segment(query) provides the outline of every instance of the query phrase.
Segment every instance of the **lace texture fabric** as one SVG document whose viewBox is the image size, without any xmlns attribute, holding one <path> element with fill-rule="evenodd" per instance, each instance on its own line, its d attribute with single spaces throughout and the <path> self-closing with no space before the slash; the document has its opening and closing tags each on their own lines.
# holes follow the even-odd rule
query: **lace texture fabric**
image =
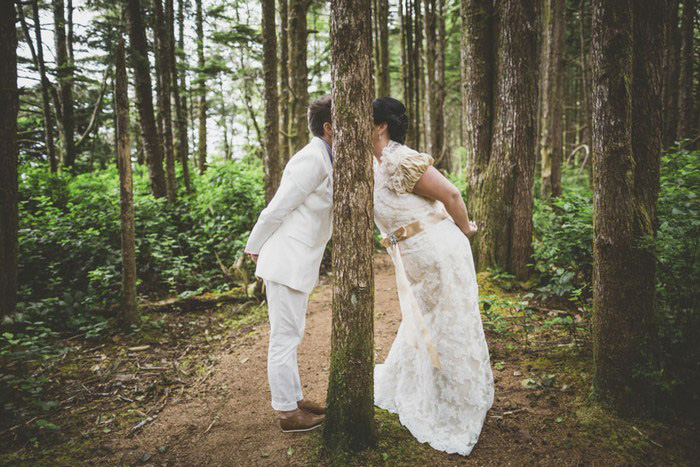
<svg viewBox="0 0 700 467">
<path fill-rule="evenodd" d="M 476 275 L 469 241 L 450 218 L 398 244 L 408 278 L 439 356 L 442 368 L 434 369 L 423 343 L 417 349 L 408 342 L 406 328 L 401 324 L 385 362 L 374 367 L 374 404 L 398 415 L 401 422 L 419 442 L 429 443 L 434 449 L 468 456 L 478 439 L 485 417 L 493 402 L 494 386 L 488 350 L 480 316 Z M 432 163 L 432 158 L 393 141 L 383 150 L 381 164 L 375 162 L 375 222 L 383 233 L 391 232 L 434 211 L 445 210 L 441 202 L 426 199 L 410 192 L 419 178 Z"/>
</svg>

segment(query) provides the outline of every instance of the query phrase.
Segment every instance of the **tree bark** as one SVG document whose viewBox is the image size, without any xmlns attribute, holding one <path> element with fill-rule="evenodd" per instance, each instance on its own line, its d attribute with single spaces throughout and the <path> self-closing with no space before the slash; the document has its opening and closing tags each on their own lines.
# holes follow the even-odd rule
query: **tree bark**
<svg viewBox="0 0 700 467">
<path fill-rule="evenodd" d="M 389 32 L 388 28 L 389 16 L 389 9 L 388 0 L 375 0 L 375 16 L 374 20 L 376 32 L 375 57 L 376 66 L 375 77 L 376 97 L 390 96 L 389 44 Z"/>
<path fill-rule="evenodd" d="M 441 8 L 442 0 L 439 1 L 439 6 L 437 0 L 423 0 L 425 14 L 426 56 L 427 90 L 427 100 L 430 144 L 429 151 L 435 159 L 435 167 L 444 170 L 449 170 L 449 165 L 444 155 L 444 33 L 444 26 Z M 442 22 L 442 42 L 438 41 Z"/>
<path fill-rule="evenodd" d="M 280 178 L 279 133 L 278 97 L 277 92 L 277 51 L 275 17 L 275 0 L 262 0 L 262 7 L 263 70 L 265 85 L 265 152 L 264 161 L 266 202 L 270 201 L 278 189 Z"/>
<path fill-rule="evenodd" d="M 592 35 L 593 75 L 593 171 L 594 207 L 593 335 L 594 367 L 593 383 L 594 395 L 601 404 L 622 413 L 637 414 L 649 410 L 653 405 L 653 385 L 646 376 L 654 372 L 655 335 L 653 322 L 655 283 L 655 256 L 650 241 L 654 237 L 656 218 L 655 207 L 659 184 L 659 162 L 661 147 L 662 115 L 661 75 L 662 71 L 664 3 L 653 0 L 621 0 L 613 2 L 594 0 Z"/>
<path fill-rule="evenodd" d="M 289 111 L 290 123 L 289 133 L 290 137 L 290 156 L 308 143 L 308 124 L 307 120 L 308 96 L 307 41 L 307 23 L 306 16 L 310 0 L 289 0 L 288 5 L 289 69 L 290 91 Z"/>
<path fill-rule="evenodd" d="M 331 3 L 332 118 L 334 125 L 334 205 L 333 266 L 334 270 L 332 344 L 328 394 L 328 408 L 323 430 L 324 443 L 334 453 L 350 450 L 360 450 L 376 444 L 376 433 L 373 417 L 374 412 L 373 389 L 373 303 L 374 289 L 372 263 L 373 241 L 373 174 L 371 140 L 371 36 L 370 1 L 338 0 Z"/>
<path fill-rule="evenodd" d="M 153 106 L 150 68 L 147 43 L 140 0 L 123 0 L 125 4 L 129 36 L 129 49 L 134 75 L 135 87 L 142 134 L 146 155 L 151 191 L 155 197 L 166 197 L 166 188 L 165 173 L 163 169 L 163 155 L 159 141 Z"/>
<path fill-rule="evenodd" d="M 679 0 L 669 0 L 668 10 L 666 34 L 667 45 L 665 49 L 664 66 L 665 71 L 664 78 L 664 92 L 663 97 L 664 101 L 663 144 L 665 148 L 671 146 L 678 138 L 678 114 L 679 68 L 681 44 L 681 38 L 679 28 Z"/>
<path fill-rule="evenodd" d="M 116 128 L 118 143 L 117 151 L 120 183 L 120 218 L 122 262 L 122 312 L 120 317 L 125 325 L 138 323 L 138 316 L 136 290 L 136 266 L 133 185 L 131 163 L 131 151 L 129 122 L 128 84 L 125 61 L 124 40 L 119 38 L 116 54 L 116 70 L 115 97 L 117 120 Z"/>
<path fill-rule="evenodd" d="M 174 151 L 171 99 L 172 89 L 172 72 L 171 68 L 172 56 L 169 28 L 169 18 L 172 12 L 172 0 L 166 0 L 165 7 L 162 0 L 153 0 L 155 20 L 154 34 L 157 38 L 156 52 L 158 57 L 159 66 L 157 78 L 159 82 L 158 93 L 158 107 L 159 117 L 163 123 L 163 132 L 161 136 L 161 141 L 165 159 L 166 191 L 168 200 L 174 203 L 176 196 L 175 158 Z"/>
<path fill-rule="evenodd" d="M 65 9 L 63 0 L 52 0 L 54 23 L 55 55 L 57 70 L 56 71 L 59 89 L 60 117 L 58 126 L 61 138 L 61 159 L 62 165 L 72 170 L 75 160 L 74 133 L 73 75 L 73 63 L 69 60 L 66 30 Z"/>
<path fill-rule="evenodd" d="M 183 180 L 187 194 L 191 192 L 191 185 L 189 167 L 189 143 L 187 109 L 187 100 L 186 96 L 187 92 L 185 71 L 186 69 L 186 59 L 184 51 L 184 6 L 185 0 L 178 0 L 178 27 L 179 31 L 177 52 L 173 45 L 172 52 L 172 65 L 171 69 L 173 74 L 172 80 L 173 84 L 173 95 L 176 107 L 177 129 L 177 141 L 178 155 L 182 168 Z M 174 30 L 174 18 L 171 18 L 171 24 L 172 44 L 175 45 Z M 179 59 L 180 69 L 178 67 L 178 61 Z"/>
<path fill-rule="evenodd" d="M 497 12 L 490 0 L 463 0 L 462 5 L 463 31 L 462 52 L 463 94 L 468 163 L 468 206 L 476 221 L 480 223 L 480 232 L 472 243 L 477 270 L 484 270 L 490 267 L 500 267 L 522 279 L 529 275 L 528 263 L 531 257 L 533 189 L 536 143 L 537 67 L 537 9 L 533 2 L 501 2 Z"/>
<path fill-rule="evenodd" d="M 0 2 L 0 84 L 0 108 L 4 110 L 0 114 L 0 266 L 0 316 L 7 316 L 15 312 L 17 296 L 18 234 L 18 165 L 17 120 L 19 108 L 19 95 L 17 87 L 17 40 L 15 23 L 16 15 L 14 2 Z"/>
<path fill-rule="evenodd" d="M 204 54 L 204 44 L 203 21 L 202 0 L 196 0 L 196 23 L 197 43 L 198 65 L 198 83 L 197 87 L 198 103 L 198 166 L 200 174 L 205 173 L 207 166 L 206 160 L 207 152 L 207 127 L 206 129 L 207 120 L 206 76 L 204 72 L 205 63 Z"/>
<path fill-rule="evenodd" d="M 562 123 L 563 119 L 564 97 L 563 89 L 564 83 L 564 0 L 544 0 L 543 17 L 543 59 L 541 79 L 542 86 L 541 105 L 541 119 L 539 129 L 540 134 L 541 182 L 541 199 L 560 196 L 561 192 L 561 169 L 563 154 L 563 135 Z"/>
<path fill-rule="evenodd" d="M 279 137 L 280 159 L 280 163 L 284 164 L 289 160 L 290 154 L 289 127 L 290 123 L 289 110 L 289 102 L 290 98 L 289 87 L 289 71 L 288 67 L 289 57 L 288 26 L 288 0 L 279 0 L 280 20 L 279 41 L 280 45 L 279 68 L 279 108 L 280 120 L 279 127 L 281 131 Z"/>
<path fill-rule="evenodd" d="M 693 44 L 694 18 L 696 14 L 696 0 L 683 0 L 683 8 L 681 29 L 682 45 L 680 63 L 680 70 L 678 119 L 677 136 L 680 138 L 690 138 L 694 136 L 694 115 L 693 106 L 694 102 L 693 93 L 693 65 L 694 57 Z"/>
</svg>

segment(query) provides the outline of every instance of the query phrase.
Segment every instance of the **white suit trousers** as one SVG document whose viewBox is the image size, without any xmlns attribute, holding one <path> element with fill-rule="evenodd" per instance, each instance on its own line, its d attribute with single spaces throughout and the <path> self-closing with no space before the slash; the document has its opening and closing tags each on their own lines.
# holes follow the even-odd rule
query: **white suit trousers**
<svg viewBox="0 0 700 467">
<path fill-rule="evenodd" d="M 290 411 L 297 409 L 297 402 L 303 398 L 297 361 L 297 348 L 303 338 L 308 297 L 307 293 L 295 290 L 277 282 L 265 281 L 269 320 L 271 329 L 270 333 L 268 353 L 268 376 L 273 408 L 280 411 Z"/>
</svg>

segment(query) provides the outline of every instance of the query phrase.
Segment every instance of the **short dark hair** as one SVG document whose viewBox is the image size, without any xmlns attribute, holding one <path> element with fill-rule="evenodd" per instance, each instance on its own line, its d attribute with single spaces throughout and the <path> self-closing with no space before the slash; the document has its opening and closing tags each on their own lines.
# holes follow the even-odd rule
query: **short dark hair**
<svg viewBox="0 0 700 467">
<path fill-rule="evenodd" d="M 308 111 L 308 126 L 313 135 L 320 137 L 324 135 L 324 131 L 323 126 L 326 122 L 331 123 L 331 96 L 325 95 L 314 100 L 309 104 Z"/>
<path fill-rule="evenodd" d="M 406 108 L 402 102 L 390 97 L 381 97 L 372 102 L 374 124 L 377 125 L 387 122 L 389 135 L 390 139 L 399 143 L 403 144 L 405 140 L 408 127 L 408 118 L 406 114 Z"/>
</svg>

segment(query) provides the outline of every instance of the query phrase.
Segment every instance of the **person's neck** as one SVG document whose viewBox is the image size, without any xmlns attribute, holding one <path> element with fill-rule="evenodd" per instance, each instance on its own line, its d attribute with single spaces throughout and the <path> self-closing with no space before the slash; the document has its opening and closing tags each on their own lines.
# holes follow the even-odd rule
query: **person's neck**
<svg viewBox="0 0 700 467">
<path fill-rule="evenodd" d="M 389 144 L 391 140 L 389 139 L 385 139 L 387 140 L 380 141 L 379 152 L 374 154 L 375 157 L 378 162 L 381 162 L 382 152 L 383 154 L 383 149 Z"/>
<path fill-rule="evenodd" d="M 332 147 L 332 140 L 329 136 L 325 135 L 319 137 L 325 142 Z"/>
</svg>

